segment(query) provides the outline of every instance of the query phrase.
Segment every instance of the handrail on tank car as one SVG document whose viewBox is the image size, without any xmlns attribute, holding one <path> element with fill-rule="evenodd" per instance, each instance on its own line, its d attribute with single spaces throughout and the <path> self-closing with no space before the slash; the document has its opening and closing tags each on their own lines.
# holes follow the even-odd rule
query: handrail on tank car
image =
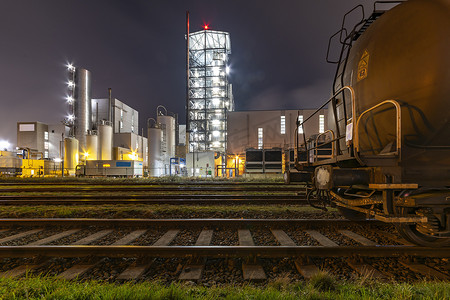
<svg viewBox="0 0 450 300">
<path fill-rule="evenodd" d="M 395 100 L 389 99 L 391 100 L 386 100 L 364 111 L 358 118 L 356 124 L 356 128 L 353 128 L 355 136 L 354 143 L 355 155 L 359 152 L 360 148 L 359 129 L 359 125 L 361 120 L 363 116 L 364 115 L 370 111 L 374 110 L 374 109 L 383 105 L 391 103 L 395 107 L 396 111 L 396 147 L 397 149 L 395 153 L 398 156 L 399 162 L 401 158 L 401 107 L 399 103 Z"/>
<path fill-rule="evenodd" d="M 335 138 L 335 134 L 333 130 L 329 129 L 324 132 L 317 135 L 315 143 L 314 156 L 314 161 L 317 161 L 318 155 L 318 150 L 319 146 L 323 146 L 329 144 L 331 144 L 331 151 L 332 149 L 331 155 L 327 158 L 331 158 L 334 157 L 335 153 L 335 142 L 336 142 Z M 332 139 L 333 140 L 327 141 L 319 145 L 319 137 L 323 136 L 321 135 L 326 135 L 327 133 L 331 133 Z"/>
<path fill-rule="evenodd" d="M 311 150 L 313 150 L 317 147 L 315 147 L 308 149 L 308 147 L 306 141 L 306 136 L 305 132 L 304 127 L 303 125 L 321 110 L 341 93 L 345 90 L 349 90 L 351 95 L 352 109 L 352 121 L 353 119 L 353 115 L 354 117 L 356 112 L 355 99 L 355 94 L 354 89 L 350 86 L 345 86 L 341 88 L 327 101 L 312 114 L 301 123 L 299 122 L 297 117 L 296 126 L 297 124 L 295 131 L 297 133 L 299 127 L 302 126 L 303 130 L 303 135 L 305 151 L 307 153 Z M 298 144 L 298 134 L 296 134 L 296 152 L 298 152 L 299 145 Z M 332 142 L 333 141 L 339 140 L 345 137 L 345 133 L 344 135 L 338 136 L 337 138 L 333 138 Z M 345 100 L 345 98 L 343 98 L 343 104 L 341 105 L 345 106 L 346 105 Z M 354 136 L 354 128 L 352 128 L 352 136 Z M 309 165 L 309 160 L 307 161 L 308 165 Z M 336 152 L 335 155 L 339 155 Z"/>
</svg>

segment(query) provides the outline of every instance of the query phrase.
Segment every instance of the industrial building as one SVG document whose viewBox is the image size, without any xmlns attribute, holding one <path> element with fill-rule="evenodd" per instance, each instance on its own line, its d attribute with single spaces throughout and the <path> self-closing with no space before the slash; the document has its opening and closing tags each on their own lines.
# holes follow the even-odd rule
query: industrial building
<svg viewBox="0 0 450 300">
<path fill-rule="evenodd" d="M 272 110 L 250 111 L 236 111 L 228 113 L 228 129 L 227 154 L 229 158 L 227 165 L 228 169 L 236 168 L 236 174 L 251 173 L 282 173 L 288 165 L 294 161 L 293 150 L 295 148 L 296 138 L 298 138 L 300 144 L 313 138 L 327 130 L 327 109 L 322 109 L 307 122 L 304 127 L 300 126 L 297 128 L 297 120 L 301 123 L 315 112 L 315 110 Z"/>
<path fill-rule="evenodd" d="M 88 70 L 68 65 L 68 94 L 66 98 L 69 108 L 69 114 L 62 124 L 50 125 L 39 122 L 18 122 L 17 127 L 17 143 L 18 149 L 25 149 L 21 157 L 28 160 L 23 168 L 33 170 L 33 172 L 22 172 L 22 175 L 54 175 L 64 169 L 66 175 L 74 175 L 78 165 L 88 164 L 96 167 L 109 165 L 95 162 L 100 161 L 136 161 L 140 164 L 131 163 L 133 170 L 137 170 L 143 175 L 143 170 L 148 164 L 148 143 L 146 138 L 138 133 L 138 112 L 118 99 L 113 99 L 109 89 L 109 97 L 101 99 L 91 99 L 91 74 Z M 84 168 L 84 175 L 90 174 L 88 168 Z M 104 174 L 114 174 L 111 169 Z M 132 171 L 132 176 L 136 175 L 136 171 Z"/>
<path fill-rule="evenodd" d="M 212 151 L 224 153 L 226 151 L 227 131 L 227 113 L 234 110 L 234 102 L 232 92 L 232 86 L 229 80 L 229 58 L 231 51 L 230 35 L 226 32 L 210 30 L 206 26 L 204 30 L 192 33 L 188 33 L 188 60 L 187 69 L 188 78 L 187 117 L 187 126 L 186 131 L 188 136 L 187 140 L 188 152 L 197 152 Z"/>
</svg>

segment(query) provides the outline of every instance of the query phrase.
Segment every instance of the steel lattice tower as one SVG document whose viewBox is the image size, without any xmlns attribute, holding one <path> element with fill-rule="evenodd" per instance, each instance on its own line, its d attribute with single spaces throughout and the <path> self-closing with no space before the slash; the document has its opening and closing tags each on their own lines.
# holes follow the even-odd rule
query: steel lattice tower
<svg viewBox="0 0 450 300">
<path fill-rule="evenodd" d="M 223 153 L 226 151 L 227 132 L 227 111 L 234 111 L 234 103 L 232 93 L 232 86 L 229 81 L 229 57 L 231 53 L 230 34 L 226 32 L 208 30 L 206 25 L 204 30 L 188 34 L 188 53 L 189 61 L 187 66 L 188 70 L 188 77 L 187 122 L 187 130 L 189 134 L 188 145 L 188 152 L 216 151 Z"/>
</svg>

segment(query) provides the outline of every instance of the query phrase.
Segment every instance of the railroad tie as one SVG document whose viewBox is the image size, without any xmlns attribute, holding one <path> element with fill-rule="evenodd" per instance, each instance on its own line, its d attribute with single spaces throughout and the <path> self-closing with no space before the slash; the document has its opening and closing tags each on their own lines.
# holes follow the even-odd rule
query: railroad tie
<svg viewBox="0 0 450 300">
<path fill-rule="evenodd" d="M 142 276 L 151 266 L 155 260 L 148 261 L 145 259 L 143 260 L 138 260 L 132 265 L 131 265 L 120 274 L 118 275 L 117 280 L 135 280 Z M 173 241 L 180 230 L 169 230 L 160 238 L 152 246 L 167 246 Z"/>
<path fill-rule="evenodd" d="M 87 245 L 97 240 L 98 240 L 111 233 L 114 230 L 110 230 L 109 229 L 105 230 L 102 230 L 79 240 L 71 244 L 74 245 Z"/>
<path fill-rule="evenodd" d="M 126 245 L 132 242 L 138 238 L 146 232 L 148 230 L 136 230 L 125 236 L 121 239 L 112 244 L 113 246 L 116 245 Z"/>
<path fill-rule="evenodd" d="M 14 278 L 19 277 L 31 271 L 39 268 L 43 266 L 49 262 L 48 258 L 47 260 L 38 262 L 36 263 L 27 264 L 18 266 L 10 270 L 3 272 L 0 273 L 0 277 L 3 278 Z"/>
<path fill-rule="evenodd" d="M 330 247 L 338 247 L 338 245 L 336 243 L 325 236 L 323 235 L 319 232 L 315 230 L 305 230 L 305 232 L 317 241 L 321 246 Z"/>
<path fill-rule="evenodd" d="M 31 230 L 13 235 L 11 236 L 0 239 L 0 244 L 3 243 L 4 243 L 18 239 L 34 234 L 38 233 L 44 230 L 42 229 L 35 229 Z"/>
<path fill-rule="evenodd" d="M 70 229 L 72 230 L 67 230 L 60 233 L 55 234 L 46 238 L 33 242 L 28 244 L 28 246 L 38 246 L 47 244 L 55 241 L 73 234 L 81 230 L 79 229 Z"/>
<path fill-rule="evenodd" d="M 375 246 L 379 245 L 377 243 L 362 236 L 358 234 L 348 230 L 339 230 L 340 233 L 353 240 L 365 246 Z"/>
<path fill-rule="evenodd" d="M 295 262 L 296 269 L 305 279 L 309 279 L 320 272 L 320 269 L 309 259 L 297 259 Z M 305 232 L 318 242 L 321 246 L 330 247 L 337 247 L 338 245 L 330 239 L 319 232 L 315 230 L 305 230 Z"/>
<path fill-rule="evenodd" d="M 182 280 L 200 280 L 206 263 L 206 257 L 201 259 L 195 259 L 195 263 L 191 263 L 185 266 L 180 274 L 179 279 Z M 209 246 L 212 240 L 213 234 L 213 230 L 207 230 L 203 229 L 201 232 L 194 246 Z"/>
<path fill-rule="evenodd" d="M 434 269 L 426 265 L 415 262 L 401 261 L 400 262 L 401 264 L 407 268 L 408 268 L 414 272 L 420 273 L 426 276 L 448 281 L 450 278 L 449 276 Z M 390 239 L 400 244 L 402 244 L 408 246 L 415 246 L 415 245 L 402 238 L 398 237 L 395 235 L 391 233 L 383 231 L 379 231 L 378 233 L 389 239 Z"/>
<path fill-rule="evenodd" d="M 81 276 L 101 262 L 103 260 L 100 258 L 94 258 L 93 260 L 87 263 L 80 263 L 75 265 L 59 274 L 58 277 L 68 280 L 72 280 L 73 279 Z M 87 245 L 96 241 L 113 232 L 113 230 L 107 229 L 106 230 L 102 230 L 79 240 L 71 244 L 73 245 Z"/>
<path fill-rule="evenodd" d="M 255 261 L 254 262 L 246 263 L 244 262 L 242 265 L 243 276 L 245 280 L 262 280 L 266 279 L 266 275 L 262 266 Z M 238 229 L 239 243 L 240 246 L 254 246 L 254 242 L 250 232 L 248 229 Z"/>
<path fill-rule="evenodd" d="M 273 234 L 280 244 L 282 246 L 297 246 L 295 242 L 282 230 L 275 229 L 271 229 L 272 234 Z"/>
<path fill-rule="evenodd" d="M 450 277 L 447 275 L 438 271 L 435 269 L 424 264 L 419 263 L 415 262 L 404 261 L 400 260 L 400 264 L 408 268 L 414 272 L 419 273 L 429 278 L 433 278 L 444 281 L 449 281 Z"/>
</svg>

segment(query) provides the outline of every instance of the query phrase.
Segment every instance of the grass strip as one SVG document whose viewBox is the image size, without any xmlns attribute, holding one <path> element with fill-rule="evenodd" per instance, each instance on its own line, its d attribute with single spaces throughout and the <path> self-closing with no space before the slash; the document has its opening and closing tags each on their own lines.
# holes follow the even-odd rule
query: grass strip
<svg viewBox="0 0 450 300">
<path fill-rule="evenodd" d="M 166 285 L 156 282 L 128 283 L 123 284 L 111 283 L 105 283 L 94 281 L 67 281 L 51 277 L 34 277 L 29 276 L 19 279 L 0 278 L 0 299 L 344 299 L 348 300 L 353 299 L 450 299 L 450 287 L 449 283 L 439 282 L 397 283 L 384 283 L 367 281 L 343 282 L 332 281 L 332 285 L 327 284 L 321 285 L 317 281 L 289 283 L 276 279 L 266 285 L 259 286 L 251 284 L 240 286 L 228 285 L 208 287 L 197 286 L 191 282 L 185 283 L 174 283 Z M 318 278 L 329 283 L 329 279 Z"/>
</svg>

